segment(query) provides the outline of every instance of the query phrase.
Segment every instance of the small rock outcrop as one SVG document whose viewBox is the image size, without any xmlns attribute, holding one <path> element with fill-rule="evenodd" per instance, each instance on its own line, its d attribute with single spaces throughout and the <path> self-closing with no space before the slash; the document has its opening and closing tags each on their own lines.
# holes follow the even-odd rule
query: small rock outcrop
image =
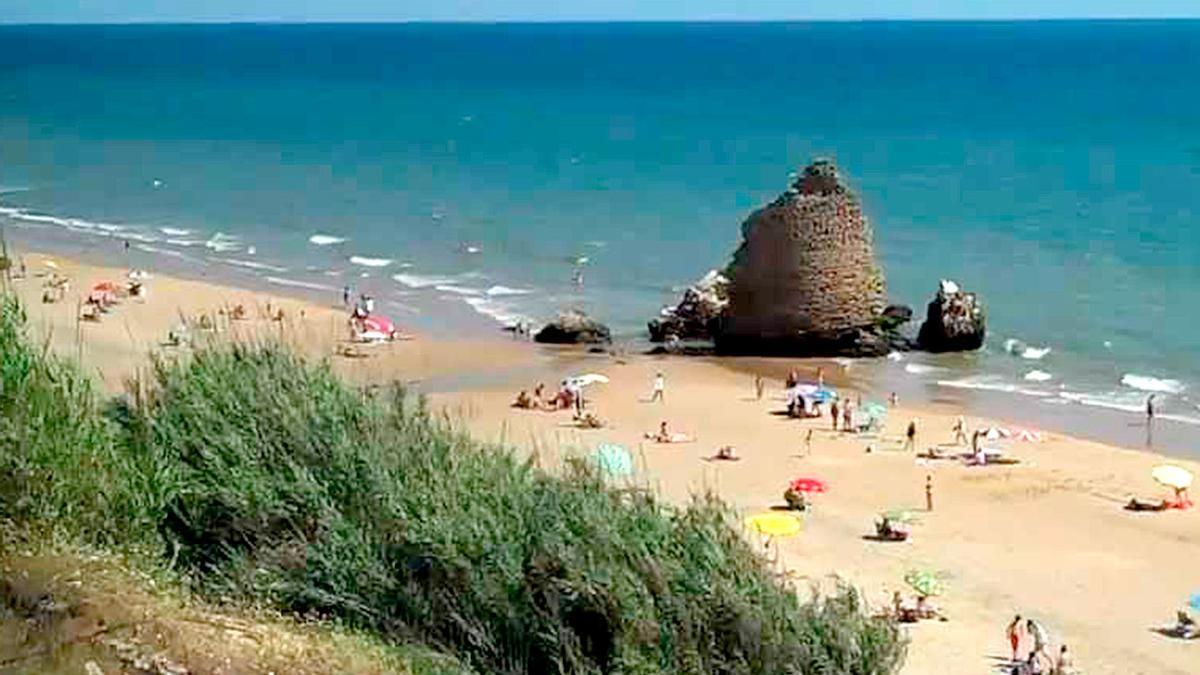
<svg viewBox="0 0 1200 675">
<path fill-rule="evenodd" d="M 974 351 L 982 347 L 986 329 L 986 319 L 982 303 L 974 293 L 965 292 L 954 281 L 942 280 L 936 295 L 928 305 L 926 318 L 919 331 L 917 342 L 920 349 L 930 352 Z"/>
<path fill-rule="evenodd" d="M 556 318 L 541 329 L 534 337 L 535 342 L 550 344 L 611 344 L 611 333 L 608 327 L 578 310 L 568 310 L 559 314 Z"/>
<path fill-rule="evenodd" d="M 834 163 L 820 159 L 804 169 L 788 190 L 773 202 L 752 214 L 742 225 L 743 240 L 730 265 L 729 306 L 717 338 L 718 350 L 728 353 L 776 353 L 803 356 L 881 356 L 890 349 L 880 321 L 885 306 L 886 288 L 882 272 L 875 260 L 872 228 L 852 190 L 844 183 Z"/>
<path fill-rule="evenodd" d="M 697 283 L 685 290 L 683 297 L 675 307 L 663 307 L 660 313 L 660 317 L 649 322 L 648 327 L 651 342 L 665 342 L 673 337 L 685 340 L 698 340 L 711 339 L 720 327 L 720 322 L 728 305 L 728 279 L 714 269 L 708 273 Z"/>
</svg>

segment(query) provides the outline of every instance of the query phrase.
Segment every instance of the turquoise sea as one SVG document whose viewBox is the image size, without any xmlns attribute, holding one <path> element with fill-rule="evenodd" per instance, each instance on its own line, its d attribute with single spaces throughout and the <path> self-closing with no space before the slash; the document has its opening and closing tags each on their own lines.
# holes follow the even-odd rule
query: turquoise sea
<svg viewBox="0 0 1200 675">
<path fill-rule="evenodd" d="M 1200 21 L 1128 22 L 425 25 L 323 25 L 0 27 L 0 219 L 10 239 L 96 258 L 337 297 L 344 283 L 370 291 L 402 322 L 436 330 L 490 329 L 518 317 L 544 318 L 563 305 L 582 305 L 631 339 L 686 283 L 725 263 L 737 242 L 742 218 L 785 188 L 789 174 L 815 156 L 834 157 L 864 198 L 894 301 L 922 308 L 944 276 L 984 295 L 991 334 L 985 354 L 937 358 L 916 355 L 875 365 L 932 391 L 986 391 L 1027 398 L 1030 406 L 1108 410 L 1134 418 L 1150 391 L 1180 425 L 1200 422 L 1200 156 Z M 584 257 L 582 289 L 572 283 L 573 269 Z"/>
</svg>

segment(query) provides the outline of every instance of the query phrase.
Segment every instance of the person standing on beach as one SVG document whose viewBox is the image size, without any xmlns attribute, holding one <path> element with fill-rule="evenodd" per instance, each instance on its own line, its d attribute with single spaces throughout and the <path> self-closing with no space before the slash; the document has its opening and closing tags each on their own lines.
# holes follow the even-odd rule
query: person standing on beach
<svg viewBox="0 0 1200 675">
<path fill-rule="evenodd" d="M 1026 623 L 1026 631 L 1034 639 L 1034 648 L 1033 653 L 1040 655 L 1047 659 L 1051 659 L 1045 650 L 1049 641 L 1047 632 L 1043 625 L 1033 619 L 1029 619 Z"/>
<path fill-rule="evenodd" d="M 839 407 L 836 400 L 831 403 L 830 407 L 832 426 L 832 430 L 836 432 L 838 430 L 839 412 Z"/>
<path fill-rule="evenodd" d="M 810 427 L 807 431 L 805 438 L 805 456 L 811 454 L 812 440 L 814 431 Z"/>
<path fill-rule="evenodd" d="M 650 402 L 656 402 L 665 403 L 665 379 L 664 375 L 661 371 L 656 374 L 653 384 L 653 388 Z"/>
<path fill-rule="evenodd" d="M 1073 659 L 1065 644 L 1060 646 L 1060 650 L 1058 658 L 1053 671 L 1054 675 L 1074 675 L 1075 672 Z"/>
<path fill-rule="evenodd" d="M 1153 422 L 1155 415 L 1155 402 L 1156 394 L 1151 394 L 1146 398 L 1145 406 L 1147 422 L 1147 426 L 1150 426 Z"/>
<path fill-rule="evenodd" d="M 1011 659 L 1015 664 L 1018 660 L 1019 652 L 1022 636 L 1022 617 L 1018 614 L 1007 627 L 1006 632 L 1006 636 L 1010 645 L 1012 655 Z"/>
<path fill-rule="evenodd" d="M 761 400 L 763 395 L 764 389 L 764 381 L 762 377 L 758 375 L 756 375 L 754 380 L 754 384 L 756 400 Z"/>
<path fill-rule="evenodd" d="M 953 429 L 955 434 L 954 445 L 966 445 L 968 441 L 966 433 L 966 424 L 963 416 L 959 415 L 956 419 Z"/>
<path fill-rule="evenodd" d="M 917 419 L 914 418 L 909 424 L 906 431 L 906 440 L 903 449 L 906 451 L 916 451 L 917 425 Z"/>
<path fill-rule="evenodd" d="M 346 308 L 350 307 L 352 294 L 351 288 L 348 285 L 343 287 L 342 292 L 342 297 L 343 307 Z"/>
<path fill-rule="evenodd" d="M 853 407 L 850 401 L 848 399 L 843 405 L 842 417 L 843 421 L 843 430 L 847 432 L 853 431 Z"/>
<path fill-rule="evenodd" d="M 823 367 L 818 367 L 816 373 L 817 385 L 820 389 L 824 387 L 824 371 Z"/>
<path fill-rule="evenodd" d="M 889 402 L 891 407 L 897 407 L 899 403 L 898 395 L 892 391 L 889 397 Z"/>
<path fill-rule="evenodd" d="M 932 474 L 927 474 L 925 486 L 925 491 L 927 511 L 932 512 L 933 508 L 932 479 Z"/>
</svg>

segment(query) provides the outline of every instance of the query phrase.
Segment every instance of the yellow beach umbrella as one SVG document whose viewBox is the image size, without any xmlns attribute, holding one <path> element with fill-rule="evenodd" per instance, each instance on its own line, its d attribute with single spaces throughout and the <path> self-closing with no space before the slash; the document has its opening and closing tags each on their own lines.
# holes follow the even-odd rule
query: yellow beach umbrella
<svg viewBox="0 0 1200 675">
<path fill-rule="evenodd" d="M 764 512 L 747 518 L 745 522 L 749 528 L 763 535 L 771 537 L 789 537 L 798 534 L 802 528 L 802 521 L 797 517 L 787 513 L 771 512 Z"/>
<path fill-rule="evenodd" d="M 1181 467 L 1174 465 L 1164 464 L 1156 467 L 1152 470 L 1151 474 L 1154 479 L 1161 484 L 1176 489 L 1187 489 L 1193 483 L 1193 474 L 1189 471 Z"/>
</svg>

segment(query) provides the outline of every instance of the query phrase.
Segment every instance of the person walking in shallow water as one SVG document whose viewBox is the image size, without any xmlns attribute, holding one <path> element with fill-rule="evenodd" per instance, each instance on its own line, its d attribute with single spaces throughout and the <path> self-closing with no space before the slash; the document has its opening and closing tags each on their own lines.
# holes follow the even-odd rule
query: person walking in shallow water
<svg viewBox="0 0 1200 675">
<path fill-rule="evenodd" d="M 1156 410 L 1155 405 L 1156 394 L 1150 394 L 1147 398 L 1145 404 L 1145 409 L 1147 422 L 1147 426 L 1150 426 L 1153 422 Z"/>
</svg>

